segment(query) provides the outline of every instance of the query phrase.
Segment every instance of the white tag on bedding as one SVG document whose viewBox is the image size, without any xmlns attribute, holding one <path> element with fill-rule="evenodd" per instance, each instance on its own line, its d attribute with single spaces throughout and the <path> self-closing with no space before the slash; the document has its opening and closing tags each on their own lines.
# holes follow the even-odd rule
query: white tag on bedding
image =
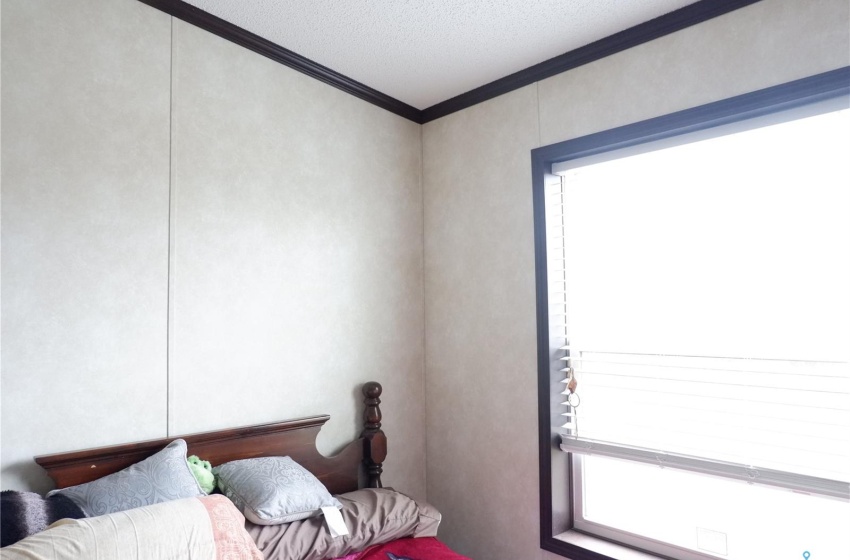
<svg viewBox="0 0 850 560">
<path fill-rule="evenodd" d="M 330 531 L 332 538 L 337 538 L 343 536 L 350 535 L 339 509 L 338 508 L 331 506 L 321 508 L 323 512 L 325 520 Z"/>
</svg>

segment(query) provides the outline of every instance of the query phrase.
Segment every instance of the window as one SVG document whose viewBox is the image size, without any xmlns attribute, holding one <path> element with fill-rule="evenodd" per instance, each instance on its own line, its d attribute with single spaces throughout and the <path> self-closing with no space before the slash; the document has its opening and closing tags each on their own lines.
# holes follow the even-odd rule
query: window
<svg viewBox="0 0 850 560">
<path fill-rule="evenodd" d="M 826 558 L 850 557 L 845 528 L 850 525 L 850 166 L 846 154 L 850 152 L 850 67 L 795 82 L 532 151 L 537 269 L 542 548 L 579 560 L 617 557 L 618 553 L 593 550 L 587 535 L 662 556 L 681 559 Z M 566 386 L 572 377 L 579 383 L 573 397 Z"/>
</svg>

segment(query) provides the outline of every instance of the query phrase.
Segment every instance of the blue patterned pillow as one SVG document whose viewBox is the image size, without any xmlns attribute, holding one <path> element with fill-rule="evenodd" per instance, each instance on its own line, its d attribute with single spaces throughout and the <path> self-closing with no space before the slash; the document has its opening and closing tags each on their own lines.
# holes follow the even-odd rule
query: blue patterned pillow
<svg viewBox="0 0 850 560">
<path fill-rule="evenodd" d="M 50 492 L 48 496 L 59 494 L 66 496 L 79 506 L 88 517 L 98 516 L 176 499 L 204 496 L 205 494 L 198 484 L 186 460 L 187 445 L 183 439 L 177 439 L 155 454 L 123 470 L 91 482 Z"/>
<path fill-rule="evenodd" d="M 312 474 L 289 457 L 263 457 L 228 462 L 213 469 L 219 489 L 240 509 L 247 519 L 258 525 L 273 525 L 286 523 L 320 515 L 322 507 L 331 507 L 342 508 L 342 504 L 328 492 L 324 485 Z"/>
</svg>

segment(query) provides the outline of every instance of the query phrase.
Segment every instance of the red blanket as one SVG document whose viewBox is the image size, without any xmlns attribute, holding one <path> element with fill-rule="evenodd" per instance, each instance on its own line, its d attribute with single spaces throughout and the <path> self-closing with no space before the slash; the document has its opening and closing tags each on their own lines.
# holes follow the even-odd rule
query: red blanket
<svg viewBox="0 0 850 560">
<path fill-rule="evenodd" d="M 388 543 L 371 547 L 359 553 L 346 557 L 355 560 L 472 560 L 453 551 L 434 537 L 422 537 L 420 538 L 404 538 L 392 541 Z"/>
</svg>

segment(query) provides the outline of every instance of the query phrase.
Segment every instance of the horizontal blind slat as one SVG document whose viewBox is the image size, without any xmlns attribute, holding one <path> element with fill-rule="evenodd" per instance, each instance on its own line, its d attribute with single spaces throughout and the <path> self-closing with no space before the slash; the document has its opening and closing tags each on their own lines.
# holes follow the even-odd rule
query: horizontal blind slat
<svg viewBox="0 0 850 560">
<path fill-rule="evenodd" d="M 567 376 L 572 368 L 579 382 L 580 406 L 574 409 L 565 401 L 567 436 L 583 440 L 589 439 L 702 457 L 707 460 L 734 461 L 769 469 L 850 482 L 850 376 L 845 375 L 847 364 L 842 362 L 769 360 L 629 354 L 624 360 L 621 354 L 582 351 L 573 344 L 564 344 L 570 348 L 554 359 L 568 367 L 558 368 Z"/>
<path fill-rule="evenodd" d="M 780 470 L 759 468 L 739 463 L 710 460 L 704 458 L 672 453 L 663 453 L 634 446 L 625 446 L 597 440 L 583 440 L 564 437 L 560 446 L 564 451 L 607 456 L 726 477 L 751 482 L 757 482 L 790 489 L 846 499 L 850 498 L 850 484 L 822 477 L 796 474 Z"/>
</svg>

